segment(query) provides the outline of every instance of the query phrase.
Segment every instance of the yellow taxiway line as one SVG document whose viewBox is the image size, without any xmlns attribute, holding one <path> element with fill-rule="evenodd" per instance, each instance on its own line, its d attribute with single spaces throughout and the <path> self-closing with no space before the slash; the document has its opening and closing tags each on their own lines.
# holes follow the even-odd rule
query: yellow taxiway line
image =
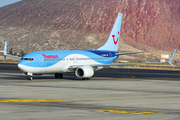
<svg viewBox="0 0 180 120">
<path fill-rule="evenodd" d="M 14 103 L 29 102 L 70 102 L 72 101 L 62 100 L 58 100 L 44 99 L 0 99 L 0 103 Z M 148 115 L 157 114 L 166 114 L 162 112 L 143 111 L 132 111 L 118 110 L 97 110 L 93 112 L 106 113 L 117 113 L 132 114 L 144 114 Z"/>
<path fill-rule="evenodd" d="M 148 115 L 155 114 L 166 114 L 162 112 L 158 112 L 144 111 L 131 111 L 117 110 L 98 110 L 94 112 L 104 112 L 108 113 L 106 112 L 111 113 L 119 113 L 132 114 L 144 114 Z"/>
<path fill-rule="evenodd" d="M 8 103 L 21 102 L 72 102 L 70 101 L 62 100 L 58 100 L 44 99 L 0 99 L 0 103 Z"/>
</svg>

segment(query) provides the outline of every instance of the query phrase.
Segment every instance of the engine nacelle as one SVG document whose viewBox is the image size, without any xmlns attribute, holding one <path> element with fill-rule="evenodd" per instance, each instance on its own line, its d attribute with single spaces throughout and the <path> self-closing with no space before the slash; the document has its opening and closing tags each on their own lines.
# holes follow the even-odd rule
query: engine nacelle
<svg viewBox="0 0 180 120">
<path fill-rule="evenodd" d="M 76 69 L 75 73 L 77 77 L 82 78 L 90 78 L 94 75 L 94 71 L 92 67 L 88 66 L 82 66 L 84 67 L 80 67 Z"/>
</svg>

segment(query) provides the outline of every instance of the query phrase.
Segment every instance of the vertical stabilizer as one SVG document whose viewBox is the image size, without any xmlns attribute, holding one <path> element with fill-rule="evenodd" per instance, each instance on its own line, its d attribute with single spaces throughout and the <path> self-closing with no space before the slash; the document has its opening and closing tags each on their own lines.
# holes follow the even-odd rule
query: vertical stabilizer
<svg viewBox="0 0 180 120">
<path fill-rule="evenodd" d="M 106 43 L 104 44 L 106 45 L 104 45 L 97 50 L 102 50 L 117 51 L 118 50 L 118 46 L 120 34 L 121 27 L 122 19 L 123 14 L 121 13 L 119 13 L 115 23 L 108 39 Z"/>
</svg>

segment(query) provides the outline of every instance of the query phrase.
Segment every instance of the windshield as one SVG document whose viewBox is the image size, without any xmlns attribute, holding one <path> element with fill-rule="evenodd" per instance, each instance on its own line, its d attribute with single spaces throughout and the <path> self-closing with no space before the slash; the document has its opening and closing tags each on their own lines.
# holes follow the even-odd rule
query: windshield
<svg viewBox="0 0 180 120">
<path fill-rule="evenodd" d="M 21 60 L 26 60 L 33 61 L 35 59 L 31 58 L 21 58 Z"/>
</svg>

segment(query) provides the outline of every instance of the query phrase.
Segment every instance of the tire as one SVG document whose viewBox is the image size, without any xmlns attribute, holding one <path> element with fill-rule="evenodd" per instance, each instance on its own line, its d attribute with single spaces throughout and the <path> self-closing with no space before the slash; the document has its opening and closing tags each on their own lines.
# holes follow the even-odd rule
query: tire
<svg viewBox="0 0 180 120">
<path fill-rule="evenodd" d="M 58 79 L 58 73 L 55 73 L 55 78 Z"/>
<path fill-rule="evenodd" d="M 28 76 L 27 78 L 28 80 L 32 80 L 34 78 L 32 76 Z"/>
<path fill-rule="evenodd" d="M 90 80 L 92 78 L 82 78 L 82 80 Z"/>
<path fill-rule="evenodd" d="M 61 73 L 59 73 L 58 76 L 58 78 L 62 79 L 63 78 L 63 74 Z"/>
</svg>

